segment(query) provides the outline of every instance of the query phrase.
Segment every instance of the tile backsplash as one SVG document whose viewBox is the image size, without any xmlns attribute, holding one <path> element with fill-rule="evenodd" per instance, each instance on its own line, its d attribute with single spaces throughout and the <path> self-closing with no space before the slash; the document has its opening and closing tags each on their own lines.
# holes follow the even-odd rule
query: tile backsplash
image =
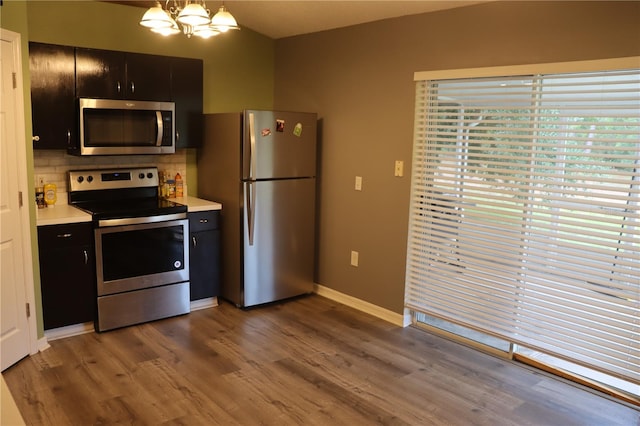
<svg viewBox="0 0 640 426">
<path fill-rule="evenodd" d="M 117 168 L 121 167 L 156 166 L 158 170 L 167 172 L 172 176 L 179 172 L 186 182 L 186 149 L 176 149 L 175 154 L 159 155 L 101 156 L 92 156 L 82 157 L 69 155 L 64 150 L 34 150 L 34 180 L 36 187 L 40 178 L 46 183 L 54 183 L 57 187 L 57 203 L 66 204 L 68 200 L 67 187 L 67 171 L 72 170 Z"/>
</svg>

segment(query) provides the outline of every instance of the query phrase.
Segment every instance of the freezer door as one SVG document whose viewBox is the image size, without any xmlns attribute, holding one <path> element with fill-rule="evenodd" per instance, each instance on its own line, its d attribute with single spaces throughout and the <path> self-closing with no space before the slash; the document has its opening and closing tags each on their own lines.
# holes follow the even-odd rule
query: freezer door
<svg viewBox="0 0 640 426">
<path fill-rule="evenodd" d="M 313 287 L 315 232 L 315 178 L 285 180 L 249 182 L 244 183 L 245 206 L 244 211 L 244 298 L 243 306 L 252 306 L 312 292 Z"/>
<path fill-rule="evenodd" d="M 243 120 L 243 146 L 242 150 L 243 180 L 253 180 L 298 177 L 311 177 L 316 176 L 316 153 L 317 115 L 313 113 L 303 113 L 245 110 Z"/>
</svg>

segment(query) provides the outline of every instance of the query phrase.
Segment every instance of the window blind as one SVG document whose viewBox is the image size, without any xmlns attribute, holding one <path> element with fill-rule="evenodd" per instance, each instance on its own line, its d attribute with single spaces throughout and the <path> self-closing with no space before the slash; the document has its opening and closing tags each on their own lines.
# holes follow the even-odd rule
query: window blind
<svg viewBox="0 0 640 426">
<path fill-rule="evenodd" d="M 640 381 L 640 70 L 614 71 L 417 81 L 409 238 L 406 277 L 406 307 L 444 319 L 638 383 Z"/>
</svg>

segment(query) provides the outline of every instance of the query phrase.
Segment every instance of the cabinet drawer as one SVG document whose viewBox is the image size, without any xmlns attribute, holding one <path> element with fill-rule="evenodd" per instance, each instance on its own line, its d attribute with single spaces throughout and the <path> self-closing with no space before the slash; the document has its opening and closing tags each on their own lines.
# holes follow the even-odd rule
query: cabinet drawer
<svg viewBox="0 0 640 426">
<path fill-rule="evenodd" d="M 206 230 L 219 229 L 219 211 L 206 211 L 204 212 L 194 212 L 188 214 L 190 232 L 197 232 Z"/>
<path fill-rule="evenodd" d="M 38 227 L 38 236 L 40 245 L 51 245 L 55 247 L 64 247 L 84 245 L 93 245 L 93 234 L 92 225 L 89 223 L 81 223 L 77 224 L 50 225 Z"/>
</svg>

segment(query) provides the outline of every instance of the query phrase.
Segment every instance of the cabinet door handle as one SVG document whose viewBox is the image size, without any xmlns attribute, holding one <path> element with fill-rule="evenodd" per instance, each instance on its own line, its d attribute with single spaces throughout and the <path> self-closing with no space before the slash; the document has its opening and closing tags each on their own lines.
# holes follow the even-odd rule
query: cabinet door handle
<svg viewBox="0 0 640 426">
<path fill-rule="evenodd" d="M 200 219 L 199 222 L 202 223 L 208 223 L 208 219 Z"/>
<path fill-rule="evenodd" d="M 197 241 L 194 235 L 192 238 L 193 246 L 196 247 L 197 245 Z"/>
<path fill-rule="evenodd" d="M 40 137 L 37 135 L 35 136 L 34 137 L 33 135 L 32 140 L 36 142 L 40 141 Z"/>
<path fill-rule="evenodd" d="M 117 93 L 121 93 L 121 84 L 118 80 L 117 85 Z"/>
<path fill-rule="evenodd" d="M 68 238 L 72 237 L 73 234 L 71 233 L 67 233 L 63 234 L 59 234 L 58 233 L 57 238 Z"/>
<path fill-rule="evenodd" d="M 87 250 L 83 250 L 84 256 L 85 265 L 89 264 L 88 263 L 89 258 Z"/>
<path fill-rule="evenodd" d="M 132 94 L 135 93 L 135 85 L 133 81 L 131 81 L 130 85 L 130 89 Z"/>
<path fill-rule="evenodd" d="M 67 143 L 69 147 L 71 144 L 71 132 L 68 128 L 67 133 Z"/>
</svg>

